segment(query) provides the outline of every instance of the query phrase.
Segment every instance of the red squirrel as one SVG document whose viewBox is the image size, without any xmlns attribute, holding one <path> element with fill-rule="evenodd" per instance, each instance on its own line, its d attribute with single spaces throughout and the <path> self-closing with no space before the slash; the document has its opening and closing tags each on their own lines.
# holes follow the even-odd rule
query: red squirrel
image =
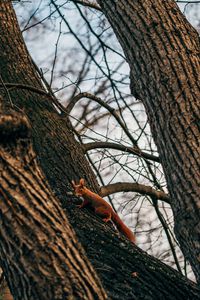
<svg viewBox="0 0 200 300">
<path fill-rule="evenodd" d="M 79 207 L 82 208 L 88 205 L 89 205 L 93 208 L 94 208 L 96 214 L 102 217 L 104 222 L 107 222 L 111 220 L 114 222 L 118 230 L 124 235 L 133 243 L 135 243 L 135 237 L 131 230 L 126 226 L 108 203 L 101 197 L 97 194 L 86 188 L 85 183 L 85 181 L 82 177 L 79 182 L 79 184 L 75 184 L 74 180 L 73 182 L 72 180 L 72 184 L 76 196 L 83 197 L 84 201 L 83 202 Z"/>
</svg>

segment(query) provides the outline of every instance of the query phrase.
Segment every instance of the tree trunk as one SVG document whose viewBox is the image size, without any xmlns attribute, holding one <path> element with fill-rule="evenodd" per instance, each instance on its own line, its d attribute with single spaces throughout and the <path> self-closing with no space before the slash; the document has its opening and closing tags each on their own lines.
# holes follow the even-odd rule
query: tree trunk
<svg viewBox="0 0 200 300">
<path fill-rule="evenodd" d="M 97 190 L 96 180 L 85 158 L 81 147 L 74 139 L 69 121 L 58 113 L 54 107 L 49 96 L 30 88 L 24 89 L 17 87 L 7 90 L 4 85 L 0 92 L 8 102 L 15 110 L 22 111 L 27 115 L 31 124 L 34 146 L 42 168 L 54 192 L 61 200 L 71 222 L 89 258 L 96 270 L 108 294 L 111 299 L 185 299 L 200 299 L 199 290 L 195 284 L 189 281 L 176 271 L 146 254 L 114 231 L 112 227 L 104 224 L 90 212 L 86 210 L 79 211 L 75 206 L 77 199 L 67 194 L 71 189 L 70 181 L 84 176 L 91 187 Z M 56 234 L 56 227 L 58 222 L 60 235 L 61 246 L 67 244 L 65 229 L 68 233 L 68 226 L 62 212 L 58 210 L 62 220 L 59 221 L 58 214 L 48 211 L 49 200 L 39 202 L 41 191 L 38 186 L 46 185 L 42 177 L 40 181 L 35 173 L 33 180 L 37 181 L 35 185 L 37 192 L 33 188 L 28 195 L 26 189 L 16 191 L 21 194 L 16 204 L 12 197 L 9 203 L 7 193 L 14 187 L 10 186 L 3 190 L 3 199 L 6 194 L 9 210 L 4 210 L 1 217 L 6 219 L 12 217 L 7 213 L 16 212 L 11 222 L 7 222 L 8 237 L 1 238 L 3 248 L 12 250 L 14 245 L 18 243 L 18 255 L 11 256 L 10 252 L 1 254 L 0 260 L 13 294 L 15 294 L 16 283 L 19 278 L 24 285 L 20 284 L 21 289 L 26 288 L 41 290 L 43 285 L 44 293 L 48 293 L 47 289 L 53 289 L 51 281 L 45 282 L 40 269 L 48 266 L 47 262 L 52 263 L 48 256 L 52 249 L 56 246 L 54 242 L 59 238 Z M 16 18 L 9 1 L 0 1 L 0 66 L 4 83 L 13 83 L 23 84 L 42 89 L 42 84 L 27 52 L 17 24 Z M 51 226 L 47 222 L 46 216 L 41 222 L 43 232 L 41 237 L 47 236 L 51 239 L 51 243 L 46 250 L 36 231 L 40 229 L 34 216 L 42 212 L 50 218 Z M 9 233 L 16 231 L 15 224 L 22 219 L 26 226 L 22 226 L 17 239 Z M 30 208 L 26 206 L 26 210 L 17 210 L 18 202 L 21 198 L 27 206 L 26 196 L 28 196 Z M 64 254 L 55 272 L 61 268 L 60 280 L 57 276 L 57 281 L 61 280 L 66 258 Z M 58 209 L 58 205 L 50 192 L 45 187 L 44 194 L 44 200 L 48 197 Z M 38 275 L 38 280 L 35 284 L 31 283 L 31 271 Z M 30 276 L 23 282 L 23 274 L 19 271 L 22 265 L 24 273 Z M 31 257 L 34 253 L 36 262 L 34 265 Z M 24 218 L 28 212 L 29 217 L 26 223 Z M 18 156 L 23 157 L 23 148 Z M 33 245 L 32 236 L 37 236 Z M 65 289 L 65 285 L 61 281 L 60 285 Z M 76 284 L 72 284 L 72 289 L 76 289 Z M 37 263 L 42 257 L 41 266 Z M 13 260 L 7 264 L 7 259 Z M 64 253 L 68 250 L 62 248 Z M 24 170 L 25 174 L 30 170 Z M 21 213 L 26 214 L 22 218 Z"/>
<path fill-rule="evenodd" d="M 200 110 L 200 59 L 199 55 L 200 47 L 200 42 L 198 33 L 187 21 L 180 11 L 175 1 L 151 0 L 125 0 L 119 1 L 109 0 L 103 1 L 98 1 L 111 24 L 123 48 L 130 66 L 131 80 L 131 88 L 133 95 L 142 100 L 145 105 L 153 136 L 157 146 L 164 171 L 166 176 L 169 192 L 172 199 L 172 208 L 174 213 L 175 227 L 175 233 L 185 256 L 190 262 L 198 281 L 200 281 L 200 126 L 199 122 Z"/>
<path fill-rule="evenodd" d="M 18 113 L 11 114 L 1 114 L 0 121 L 0 168 L 1 172 L 0 183 L 0 212 L 1 216 L 0 237 L 0 261 L 13 295 L 15 299 L 40 299 L 44 300 L 55 299 L 107 299 L 106 295 L 76 238 L 57 199 L 55 199 L 48 186 L 45 179 L 38 166 L 36 160 L 36 156 L 30 143 L 30 127 L 25 118 Z"/>
</svg>

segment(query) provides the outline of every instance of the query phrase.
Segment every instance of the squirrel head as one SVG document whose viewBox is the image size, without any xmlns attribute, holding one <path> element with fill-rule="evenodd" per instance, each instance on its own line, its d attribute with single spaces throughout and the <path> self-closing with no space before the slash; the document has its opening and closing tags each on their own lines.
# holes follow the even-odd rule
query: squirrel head
<svg viewBox="0 0 200 300">
<path fill-rule="evenodd" d="M 85 186 L 85 181 L 82 177 L 79 181 L 79 185 L 78 183 L 77 185 L 73 179 L 72 182 L 71 181 L 74 191 L 75 195 L 78 196 L 82 196 L 84 192 Z"/>
</svg>

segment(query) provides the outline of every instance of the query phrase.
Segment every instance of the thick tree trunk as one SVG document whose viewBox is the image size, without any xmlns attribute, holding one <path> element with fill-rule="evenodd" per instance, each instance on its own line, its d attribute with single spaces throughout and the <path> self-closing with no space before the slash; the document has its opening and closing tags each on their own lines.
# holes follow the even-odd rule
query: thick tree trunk
<svg viewBox="0 0 200 300">
<path fill-rule="evenodd" d="M 107 299 L 106 295 L 100 284 L 96 275 L 85 256 L 84 252 L 78 243 L 63 211 L 47 185 L 46 181 L 37 164 L 35 154 L 30 143 L 30 128 L 25 118 L 18 113 L 12 114 L 1 114 L 0 119 L 0 213 L 1 220 L 0 233 L 0 261 L 15 300 L 16 299 L 42 300 L 57 299 Z"/>
<path fill-rule="evenodd" d="M 131 70 L 131 86 L 133 95 L 142 100 L 146 108 L 153 136 L 156 143 L 167 180 L 170 195 L 173 200 L 172 205 L 175 222 L 175 232 L 185 256 L 190 262 L 198 280 L 200 281 L 200 128 L 199 124 L 200 108 L 200 42 L 198 34 L 181 13 L 175 1 L 151 0 L 123 0 L 119 1 L 109 0 L 97 0 L 111 24 L 123 48 Z"/>
<path fill-rule="evenodd" d="M 92 188 L 97 188 L 95 178 L 84 157 L 81 147 L 75 140 L 71 131 L 70 123 L 60 115 L 54 108 L 49 97 L 40 94 L 29 89 L 13 88 L 9 90 L 9 95 L 4 86 L 0 91 L 3 96 L 7 98 L 7 103 L 11 104 L 17 110 L 23 110 L 31 122 L 34 146 L 41 165 L 53 190 L 62 201 L 71 222 L 90 260 L 98 273 L 107 292 L 111 299 L 177 299 L 200 299 L 199 290 L 196 285 L 187 280 L 176 271 L 147 255 L 142 251 L 128 242 L 125 238 L 121 237 L 109 226 L 104 224 L 91 213 L 84 210 L 80 211 L 75 207 L 76 199 L 66 193 L 71 190 L 70 180 L 85 177 Z M 33 66 L 23 42 L 12 7 L 8 1 L 0 1 L 0 63 L 2 78 L 4 82 L 32 85 L 41 89 L 42 85 L 39 77 Z M 34 197 L 35 190 L 31 190 L 32 194 L 28 194 L 30 205 L 24 213 L 31 217 L 25 223 L 26 227 L 21 230 L 17 241 L 9 235 L 2 240 L 2 249 L 6 246 L 11 249 L 17 242 L 19 247 L 17 254 L 22 250 L 23 255 L 17 255 L 18 262 L 11 261 L 9 267 L 6 263 L 6 259 L 14 259 L 8 251 L 8 257 L 4 254 L 5 261 L 0 260 L 9 281 L 11 289 L 14 293 L 15 287 L 15 270 L 16 278 L 21 278 L 22 274 L 18 271 L 22 266 L 24 271 L 26 262 L 27 273 L 32 272 L 41 276 L 40 268 L 46 268 L 46 259 L 49 260 L 47 251 L 41 246 L 39 238 L 35 240 L 33 246 L 32 235 L 28 234 L 30 221 L 33 225 L 30 229 L 31 234 L 38 234 L 33 230 L 38 228 L 35 222 L 35 215 L 47 209 L 46 213 L 50 213 L 47 208 L 48 203 L 36 203 Z M 20 220 L 22 210 L 16 211 L 15 203 L 11 197 L 10 209 L 2 212 L 2 218 L 15 209 L 15 217 L 8 223 L 6 228 L 12 232 L 14 224 Z M 59 229 L 65 234 L 60 237 L 62 243 L 68 243 L 62 239 L 66 234 L 63 214 L 59 211 L 61 218 L 60 223 L 57 215 L 51 214 L 51 224 L 59 223 Z M 51 238 L 51 245 L 54 249 L 54 240 L 60 238 L 56 236 L 55 225 L 51 228 L 41 223 L 44 232 L 42 236 L 47 235 Z M 26 248 L 32 244 L 31 253 L 37 250 L 40 259 L 42 257 L 41 266 L 32 262 L 29 248 Z M 52 289 L 51 282 L 46 283 L 44 278 L 40 279 L 45 285 L 44 289 Z M 63 271 L 66 258 L 63 256 L 58 267 Z M 39 288 L 28 281 L 31 289 L 40 289 L 42 285 L 39 281 Z M 3 192 L 4 198 L 12 187 L 8 186 Z M 55 206 L 57 205 L 51 195 L 50 196 Z M 41 192 L 39 188 L 37 200 Z M 23 197 L 21 189 L 19 194 Z M 23 202 L 27 204 L 26 197 Z M 26 189 L 23 190 L 26 196 Z M 44 217 L 44 222 L 48 221 Z"/>
</svg>

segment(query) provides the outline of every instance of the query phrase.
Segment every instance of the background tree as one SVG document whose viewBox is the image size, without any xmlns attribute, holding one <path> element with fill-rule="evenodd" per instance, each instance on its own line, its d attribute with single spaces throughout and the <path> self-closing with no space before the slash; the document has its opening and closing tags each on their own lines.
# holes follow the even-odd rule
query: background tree
<svg viewBox="0 0 200 300">
<path fill-rule="evenodd" d="M 16 49 L 22 49 L 22 42 L 20 47 L 14 44 L 13 51 L 9 52 L 12 45 L 8 44 L 7 53 L 4 48 L 2 65 L 5 72 L 2 83 L 4 91 L 8 92 L 5 88 L 9 89 L 9 101 L 15 104 L 18 109 L 21 107 L 26 113 L 33 124 L 33 136 L 35 148 L 39 155 L 41 165 L 53 189 L 57 196 L 66 203 L 67 196 L 65 182 L 69 183 L 72 178 L 79 178 L 87 174 L 88 183 L 92 184 L 95 190 L 94 180 L 85 160 L 81 154 L 81 148 L 75 141 L 70 131 L 65 135 L 67 129 L 72 129 L 70 122 L 66 121 L 67 115 L 72 108 L 74 103 L 83 96 L 88 96 L 107 109 L 112 114 L 123 129 L 130 140 L 133 142 L 134 146 L 129 144 L 129 149 L 125 145 L 121 145 L 121 150 L 129 150 L 129 153 L 139 156 L 138 162 L 143 162 L 142 165 L 147 164 L 146 175 L 148 172 L 155 182 L 156 178 L 152 170 L 152 165 L 148 165 L 148 159 L 154 162 L 158 162 L 159 158 L 152 154 L 144 153 L 134 142 L 133 137 L 124 125 L 123 120 L 123 109 L 119 106 L 120 119 L 118 114 L 114 113 L 109 101 L 107 104 L 96 97 L 84 94 L 75 97 L 66 110 L 56 101 L 48 87 L 48 93 L 43 90 L 37 76 L 33 74 L 34 69 L 29 57 L 27 62 L 22 60 L 27 56 L 26 52 L 22 53 L 17 52 Z M 118 270 L 126 269 L 128 282 L 132 285 L 127 289 L 127 282 L 124 281 L 124 272 L 118 272 L 123 276 L 120 278 L 112 279 L 112 290 L 109 288 L 110 284 L 110 276 L 112 273 L 112 266 L 116 266 L 116 261 L 110 258 L 108 249 L 110 249 L 110 237 L 105 239 L 105 227 L 103 232 L 98 232 L 97 226 L 94 233 L 93 227 L 89 221 L 85 224 L 82 213 L 78 212 L 77 216 L 74 215 L 74 206 L 67 203 L 66 207 L 71 221 L 87 251 L 87 253 L 97 269 L 102 269 L 102 263 L 109 259 L 110 263 L 109 267 L 111 268 L 109 274 L 100 271 L 102 280 L 104 284 L 109 291 L 112 298 L 117 297 L 134 297 L 143 296 L 147 292 L 145 287 L 150 281 L 150 274 L 147 269 L 151 271 L 153 266 L 149 260 L 149 269 L 139 268 L 138 263 L 136 268 L 141 280 L 144 275 L 148 274 L 148 283 L 145 281 L 141 283 L 144 289 L 138 286 L 140 291 L 135 292 L 133 283 L 137 277 L 133 271 L 133 265 L 129 265 L 129 261 L 133 261 L 132 257 L 128 259 L 128 253 L 124 253 L 124 244 L 119 244 L 118 239 L 116 240 L 118 248 L 120 254 L 118 258 Z M 156 209 L 157 205 L 157 199 L 163 198 L 170 203 L 169 197 L 160 191 L 144 186 L 138 184 L 128 188 L 150 196 Z M 153 297 L 160 297 L 164 286 L 160 287 L 162 291 L 157 290 L 152 286 L 152 290 L 148 292 Z M 102 252 L 102 261 L 97 261 L 94 251 L 98 251 L 101 246 Z M 171 298 L 175 292 L 177 298 L 180 291 L 174 291 L 174 287 L 169 291 L 164 292 L 167 298 L 171 292 Z M 95 146 L 91 144 L 83 147 L 83 152 Z M 11 27 L 7 32 L 7 37 L 5 31 L 5 38 L 3 46 L 8 39 L 8 32 L 12 33 Z M 139 251 L 136 258 L 141 254 L 141 259 L 148 259 Z M 57 113 L 51 103 L 60 109 L 60 113 Z M 55 7 L 54 2 L 55 12 L 59 13 L 59 7 Z M 182 286 L 181 297 L 186 291 Z M 16 72 L 11 74 L 9 70 L 14 68 Z M 34 75 L 38 80 L 33 84 Z M 116 103 L 117 97 L 115 97 L 112 103 Z M 117 287 L 120 283 L 121 291 L 119 291 Z M 112 82 L 107 79 L 104 84 Z M 19 36 L 16 30 L 14 36 Z M 101 192 L 106 194 L 106 188 Z M 91 238 L 88 242 L 88 232 Z M 126 285 L 126 295 L 123 293 Z M 22 58 L 21 65 L 18 57 Z M 142 132 L 146 126 L 140 128 Z M 94 112 L 96 112 L 98 107 L 94 108 Z M 127 104 L 127 99 L 122 103 Z M 83 109 L 87 110 L 88 104 Z M 123 261 L 125 256 L 128 261 Z M 51 86 L 54 80 L 50 80 Z M 69 184 L 68 190 L 72 190 Z M 108 237 L 111 229 L 108 229 Z M 159 275 L 165 274 L 159 271 Z M 43 74 L 40 75 L 44 81 Z M 74 94 L 78 91 L 76 87 Z M 157 208 L 158 216 L 160 210 Z M 38 88 L 33 89 L 33 85 Z M 88 114 L 83 114 L 84 118 Z M 121 162 L 121 166 L 126 165 Z M 191 297 L 196 297 L 193 293 Z M 115 252 L 115 246 L 112 251 Z M 172 272 L 167 274 L 171 276 Z M 116 150 L 116 142 L 114 146 Z M 117 161 L 117 157 L 113 160 Z M 153 275 L 152 280 L 155 280 Z M 20 99 L 18 101 L 13 99 Z M 104 246 L 102 248 L 102 241 Z"/>
<path fill-rule="evenodd" d="M 183 17 L 174 1 L 169 2 L 157 1 L 155 6 L 151 0 L 144 3 L 140 1 L 114 3 L 114 1 L 99 2 L 110 21 L 121 43 L 130 66 L 132 93 L 144 102 L 149 119 L 154 139 L 158 147 L 160 158 L 166 177 L 171 198 L 171 205 L 174 213 L 175 231 L 183 252 L 190 262 L 198 280 L 200 276 L 200 264 L 199 260 L 200 246 L 200 212 L 199 207 L 200 199 L 199 188 L 200 184 L 199 153 L 200 130 L 198 124 L 200 109 L 200 104 L 198 100 L 200 95 L 199 74 L 200 69 L 199 50 L 200 46 L 198 33 L 193 28 Z M 123 26 L 118 26 L 120 20 L 123 21 Z M 179 28 L 173 26 L 179 22 Z M 113 17 L 112 8 L 116 12 Z M 174 31 L 176 35 L 171 36 Z"/>
</svg>

